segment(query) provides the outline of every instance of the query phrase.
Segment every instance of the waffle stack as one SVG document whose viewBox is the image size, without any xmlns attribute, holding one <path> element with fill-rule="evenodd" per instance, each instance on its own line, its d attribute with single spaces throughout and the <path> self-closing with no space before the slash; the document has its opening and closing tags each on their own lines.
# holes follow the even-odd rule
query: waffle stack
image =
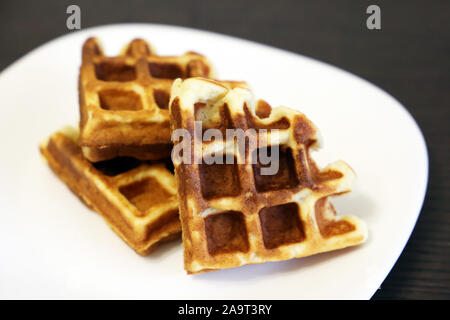
<svg viewBox="0 0 450 320">
<path fill-rule="evenodd" d="M 184 262 L 187 273 L 197 273 L 250 264 L 289 259 L 338 249 L 358 244 L 365 240 L 367 232 L 364 222 L 353 216 L 338 217 L 328 198 L 351 191 L 351 183 L 355 176 L 353 171 L 343 160 L 333 163 L 323 169 L 318 168 L 310 156 L 310 150 L 320 148 L 320 140 L 318 130 L 302 113 L 283 107 L 273 109 L 263 101 L 255 101 L 250 91 L 242 87 L 233 88 L 226 84 L 204 79 L 196 78 L 184 80 L 176 80 L 172 88 L 170 107 L 172 129 L 184 129 L 194 136 L 194 121 L 202 121 L 202 130 L 217 129 L 216 133 L 222 133 L 222 139 L 218 136 L 207 142 L 188 142 L 184 139 L 176 144 L 187 148 L 197 144 L 189 158 L 183 154 L 173 157 L 180 201 L 180 214 L 183 232 Z M 269 152 L 279 152 L 275 160 L 278 169 L 275 174 L 265 175 L 263 171 L 270 168 L 260 159 Z M 240 129 L 247 133 L 244 151 L 237 146 L 235 137 L 223 135 L 227 129 Z M 203 160 L 196 163 L 195 157 Z"/>
<path fill-rule="evenodd" d="M 185 270 L 190 274 L 271 261 L 285 260 L 343 248 L 361 243 L 368 237 L 365 223 L 353 216 L 338 217 L 329 199 L 350 191 L 355 172 L 344 161 L 338 161 L 320 169 L 310 155 L 310 151 L 321 147 L 319 131 L 303 113 L 284 107 L 273 108 L 264 100 L 256 100 L 245 82 L 211 80 L 212 66 L 204 56 L 190 52 L 178 57 L 161 57 L 142 39 L 133 40 L 118 57 L 105 57 L 97 39 L 89 38 L 83 46 L 79 82 L 80 119 L 79 130 L 67 129 L 57 132 L 40 145 L 41 152 L 51 168 L 62 181 L 91 208 L 100 213 L 115 232 L 140 255 L 147 255 L 162 242 L 176 237 L 182 232 Z M 172 159 L 167 160 L 172 150 L 171 136 L 175 144 Z M 175 176 L 166 168 L 173 163 Z"/>
<path fill-rule="evenodd" d="M 102 215 L 109 226 L 132 248 L 139 254 L 146 255 L 153 251 L 161 242 L 179 237 L 181 230 L 178 214 L 178 204 L 175 177 L 165 166 L 170 162 L 171 141 L 168 107 L 171 86 L 174 79 L 195 76 L 210 77 L 212 67 L 208 60 L 201 55 L 191 52 L 175 57 L 158 56 L 146 41 L 139 39 L 132 40 L 125 48 L 120 56 L 106 57 L 97 38 L 90 38 L 84 44 L 82 50 L 82 63 L 79 76 L 79 92 L 80 116 L 79 129 L 69 128 L 56 132 L 40 146 L 41 153 L 53 171 L 84 203 Z"/>
</svg>

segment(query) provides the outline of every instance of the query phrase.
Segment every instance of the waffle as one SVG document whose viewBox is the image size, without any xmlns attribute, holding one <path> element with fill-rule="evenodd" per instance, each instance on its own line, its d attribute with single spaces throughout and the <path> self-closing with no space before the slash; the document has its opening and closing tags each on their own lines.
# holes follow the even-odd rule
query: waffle
<svg viewBox="0 0 450 320">
<path fill-rule="evenodd" d="M 147 255 L 156 248 L 159 243 L 179 236 L 181 229 L 178 214 L 178 207 L 175 178 L 165 167 L 163 163 L 150 164 L 133 158 L 120 158 L 92 164 L 83 157 L 81 149 L 77 143 L 78 133 L 74 128 L 68 128 L 56 133 L 39 146 L 42 154 L 55 174 L 88 206 L 101 214 L 109 226 L 131 247 L 140 255 Z"/>
<path fill-rule="evenodd" d="M 239 86 L 232 88 L 227 84 L 199 78 L 175 81 L 172 88 L 170 107 L 172 129 L 182 128 L 194 135 L 194 120 L 202 121 L 203 130 L 215 128 L 223 132 L 227 129 L 267 129 L 269 133 L 265 135 L 250 131 L 248 138 L 261 138 L 258 144 L 247 143 L 247 149 L 243 152 L 234 146 L 234 139 L 218 139 L 201 143 L 188 157 L 184 154 L 177 156 L 176 148 L 180 142 L 175 142 L 173 159 L 178 186 L 181 222 L 183 231 L 184 263 L 186 271 L 190 274 L 244 265 L 302 257 L 355 245 L 365 241 L 367 234 L 366 224 L 355 216 L 338 217 L 328 197 L 350 192 L 355 173 L 344 161 L 337 161 L 320 170 L 310 156 L 310 150 L 320 148 L 319 131 L 302 113 L 284 107 L 272 108 L 265 101 L 255 101 L 251 92 L 247 89 Z M 278 173 L 270 176 L 261 174 L 265 166 L 260 160 L 259 155 L 273 145 L 279 146 Z M 206 158 L 223 154 L 234 157 L 234 164 L 207 164 Z M 195 156 L 202 157 L 203 153 L 203 164 L 194 164 Z M 278 129 L 277 137 L 269 129 Z M 191 165 L 185 163 L 182 157 L 191 161 Z"/>
<path fill-rule="evenodd" d="M 170 89 L 174 79 L 196 76 L 210 77 L 212 68 L 208 60 L 201 55 L 191 52 L 175 57 L 165 57 L 156 55 L 153 49 L 143 39 L 135 39 L 126 46 L 121 55 L 114 57 L 105 57 L 100 44 L 96 38 L 90 38 L 84 43 L 82 51 L 82 62 L 79 78 L 80 126 L 80 143 L 84 155 L 88 160 L 96 162 L 113 158 L 119 156 L 130 156 L 143 160 L 151 160 L 164 158 L 170 156 L 171 145 L 168 106 Z"/>
</svg>

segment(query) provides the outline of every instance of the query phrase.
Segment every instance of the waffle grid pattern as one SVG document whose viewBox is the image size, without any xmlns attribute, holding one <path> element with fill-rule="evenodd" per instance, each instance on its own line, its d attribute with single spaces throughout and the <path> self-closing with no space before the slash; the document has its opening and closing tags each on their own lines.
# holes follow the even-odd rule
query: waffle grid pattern
<svg viewBox="0 0 450 320">
<path fill-rule="evenodd" d="M 365 224 L 354 216 L 337 217 L 328 197 L 351 191 L 354 172 L 344 161 L 338 161 L 320 170 L 309 155 L 311 149 L 320 148 L 320 136 L 314 125 L 301 113 L 284 107 L 272 109 L 263 101 L 255 102 L 249 89 L 241 87 L 232 88 L 225 83 L 196 78 L 185 80 L 176 80 L 172 89 L 170 108 L 173 129 L 182 128 L 188 130 L 193 136 L 194 120 L 203 120 L 204 129 L 213 128 L 223 131 L 227 129 L 278 129 L 277 137 L 270 133 L 264 136 L 255 133 L 255 139 L 260 139 L 258 145 L 248 144 L 248 150 L 243 153 L 229 146 L 235 142 L 217 139 L 212 142 L 202 143 L 200 149 L 194 149 L 200 157 L 202 153 L 204 159 L 218 154 L 227 154 L 235 159 L 235 164 L 182 164 L 181 159 L 173 158 L 179 190 L 180 213 L 183 230 L 183 239 L 185 267 L 188 273 L 196 273 L 243 265 L 301 257 L 358 244 L 366 240 L 367 232 Z M 279 144 L 279 172 L 271 177 L 259 174 L 263 166 L 259 160 L 251 161 L 261 150 Z"/>
<path fill-rule="evenodd" d="M 81 143 L 85 156 L 92 161 L 99 161 L 119 155 L 124 156 L 133 156 L 144 160 L 162 158 L 166 157 L 170 153 L 170 148 L 163 148 L 165 152 L 161 152 L 161 146 L 166 146 L 170 144 L 170 136 L 168 106 L 171 86 L 175 78 L 185 78 L 193 76 L 209 77 L 211 73 L 211 65 L 206 58 L 198 54 L 191 52 L 175 57 L 166 57 L 156 55 L 147 42 L 141 39 L 135 39 L 126 46 L 121 55 L 114 57 L 108 57 L 104 55 L 99 42 L 96 38 L 90 38 L 84 43 L 82 51 L 82 65 L 80 69 L 79 86 Z M 152 146 L 160 149 L 152 152 Z"/>
<path fill-rule="evenodd" d="M 111 228 L 130 246 L 138 253 L 142 255 L 148 255 L 162 241 L 179 236 L 181 229 L 178 216 L 178 206 L 176 184 L 174 177 L 165 167 L 163 163 L 152 164 L 130 158 L 118 158 L 93 164 L 84 158 L 77 143 L 77 133 L 74 129 L 68 128 L 54 134 L 45 142 L 40 147 L 42 154 L 52 169 L 84 203 L 102 215 Z"/>
</svg>

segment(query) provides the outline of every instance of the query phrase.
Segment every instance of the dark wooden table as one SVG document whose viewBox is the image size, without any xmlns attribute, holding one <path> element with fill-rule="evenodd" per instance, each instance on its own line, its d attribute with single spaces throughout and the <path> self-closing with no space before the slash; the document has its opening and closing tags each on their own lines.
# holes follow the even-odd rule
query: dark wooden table
<svg viewBox="0 0 450 320">
<path fill-rule="evenodd" d="M 79 4 L 82 12 L 82 28 L 104 24 L 123 22 L 152 22 L 186 26 L 213 31 L 249 39 L 296 52 L 336 65 L 371 81 L 396 97 L 412 114 L 424 133 L 428 146 L 430 161 L 430 177 L 427 195 L 420 217 L 406 248 L 393 269 L 376 294 L 375 299 L 403 298 L 410 299 L 450 299 L 450 195 L 449 154 L 450 62 L 450 1 L 366 1 L 348 0 L 270 1 L 257 0 L 247 1 L 207 1 L 195 0 L 165 1 L 67 1 L 63 0 L 41 1 L 1 0 L 0 5 L 0 71 L 35 47 L 55 37 L 69 32 L 66 27 L 66 9 L 69 4 Z M 366 9 L 372 3 L 381 7 L 381 30 L 367 30 L 366 25 Z"/>
</svg>

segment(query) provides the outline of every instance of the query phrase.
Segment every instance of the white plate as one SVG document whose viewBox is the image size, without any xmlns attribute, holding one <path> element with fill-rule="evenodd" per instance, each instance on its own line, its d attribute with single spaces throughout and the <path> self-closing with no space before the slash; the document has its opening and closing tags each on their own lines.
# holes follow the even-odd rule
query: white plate
<svg viewBox="0 0 450 320">
<path fill-rule="evenodd" d="M 349 73 L 306 57 L 247 41 L 207 32 L 177 27 L 147 24 L 126 24 L 88 29 L 61 37 L 34 50 L 5 70 L 0 76 L 0 135 L 3 139 L 2 145 L 0 195 L 1 212 L 0 233 L 0 298 L 204 298 L 263 299 L 370 298 L 385 278 L 403 249 L 414 226 L 422 205 L 427 183 L 428 163 L 426 146 L 420 130 L 408 112 L 393 97 L 371 84 Z M 39 156 L 38 143 L 57 129 L 68 124 L 78 124 L 77 78 L 82 44 L 87 36 L 99 36 L 108 55 L 116 54 L 125 43 L 135 37 L 141 37 L 151 42 L 160 54 L 172 55 L 194 50 L 204 54 L 213 61 L 222 79 L 248 80 L 257 95 L 275 105 L 285 105 L 302 110 L 321 130 L 325 144 L 322 150 L 313 155 L 321 165 L 342 158 L 359 174 L 353 193 L 334 199 L 339 213 L 357 215 L 368 223 L 370 240 L 362 246 L 300 259 L 242 267 L 195 276 L 187 276 L 183 270 L 180 241 L 165 245 L 147 258 L 139 257 L 109 229 L 100 216 L 87 209 L 51 172 Z"/>
</svg>

